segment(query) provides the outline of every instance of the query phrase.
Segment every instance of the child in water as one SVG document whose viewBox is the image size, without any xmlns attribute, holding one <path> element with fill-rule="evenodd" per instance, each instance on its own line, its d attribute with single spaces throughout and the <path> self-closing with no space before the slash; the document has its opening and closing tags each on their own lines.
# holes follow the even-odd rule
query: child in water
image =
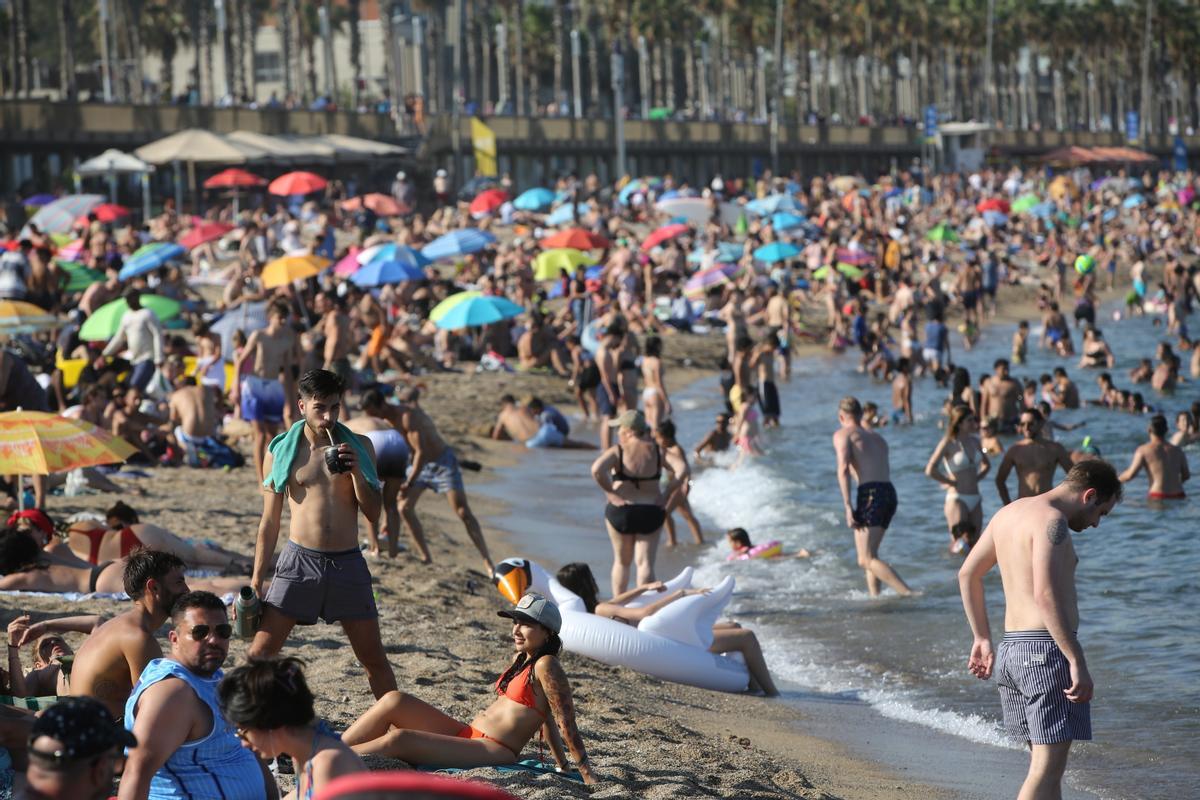
<svg viewBox="0 0 1200 800">
<path fill-rule="evenodd" d="M 747 531 L 743 528 L 738 527 L 726 531 L 726 539 L 731 551 L 730 560 L 743 556 L 749 556 L 750 552 L 754 546 Z M 808 558 L 813 554 L 806 549 L 802 548 L 787 558 Z M 783 557 L 781 552 L 780 557 Z"/>
</svg>

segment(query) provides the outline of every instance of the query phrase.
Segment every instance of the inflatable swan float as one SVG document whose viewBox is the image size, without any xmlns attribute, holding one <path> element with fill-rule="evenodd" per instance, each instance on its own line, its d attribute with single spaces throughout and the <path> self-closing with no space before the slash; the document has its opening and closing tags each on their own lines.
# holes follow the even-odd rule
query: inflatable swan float
<svg viewBox="0 0 1200 800">
<path fill-rule="evenodd" d="M 622 666 L 666 680 L 718 691 L 741 692 L 749 687 L 749 673 L 739 654 L 724 655 L 708 652 L 713 640 L 712 627 L 731 598 L 735 580 L 728 576 L 708 593 L 681 598 L 644 620 L 636 627 L 587 612 L 583 600 L 560 583 L 537 564 L 526 559 L 512 558 L 499 562 L 495 575 L 496 588 L 514 603 L 528 590 L 537 591 L 556 602 L 562 617 L 561 638 L 566 649 L 615 666 Z M 693 571 L 689 566 L 665 584 L 668 592 L 690 587 Z M 642 595 L 626 604 L 632 607 L 647 605 L 662 596 L 655 593 Z"/>
</svg>

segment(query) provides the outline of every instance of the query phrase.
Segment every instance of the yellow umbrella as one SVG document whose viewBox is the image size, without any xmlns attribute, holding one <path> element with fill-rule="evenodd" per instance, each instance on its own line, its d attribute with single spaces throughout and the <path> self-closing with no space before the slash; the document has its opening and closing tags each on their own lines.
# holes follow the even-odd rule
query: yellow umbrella
<svg viewBox="0 0 1200 800">
<path fill-rule="evenodd" d="M 0 414 L 0 474 L 15 474 L 19 475 L 46 474 L 101 464 L 120 463 L 137 451 L 135 447 L 87 421 L 71 419 L 47 412 L 17 410 Z M 23 496 L 18 485 L 18 497 Z"/>
<path fill-rule="evenodd" d="M 14 335 L 52 328 L 58 324 L 56 317 L 38 306 L 24 301 L 10 300 L 0 300 L 0 334 Z"/>
<path fill-rule="evenodd" d="M 286 256 L 275 260 L 267 264 L 263 270 L 262 279 L 265 288 L 275 288 L 289 284 L 294 281 L 308 278 L 316 275 L 332 263 L 329 259 L 313 255 L 303 255 L 301 256 Z"/>
<path fill-rule="evenodd" d="M 576 267 L 580 265 L 590 266 L 596 263 L 591 257 L 579 250 L 572 248 L 560 248 L 543 251 L 534 260 L 534 279 L 540 281 L 556 280 L 560 275 L 560 270 L 565 269 L 569 273 L 573 273 Z"/>
</svg>

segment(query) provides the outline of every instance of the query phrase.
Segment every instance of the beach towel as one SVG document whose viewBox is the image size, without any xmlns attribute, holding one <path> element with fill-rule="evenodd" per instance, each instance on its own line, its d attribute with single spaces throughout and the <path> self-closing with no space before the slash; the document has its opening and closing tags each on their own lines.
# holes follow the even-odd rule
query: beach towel
<svg viewBox="0 0 1200 800">
<path fill-rule="evenodd" d="M 20 708 L 32 711 L 41 711 L 55 704 L 60 699 L 56 696 L 26 697 L 17 697 L 9 695 L 0 695 L 0 705 L 4 705 L 16 708 Z"/>
<path fill-rule="evenodd" d="M 463 772 L 467 769 L 484 768 L 490 768 L 505 773 L 514 773 L 523 772 L 538 775 L 553 775 L 580 783 L 584 781 L 577 770 L 559 772 L 554 766 L 535 759 L 526 759 L 516 763 L 504 765 L 482 765 L 480 767 L 464 768 L 424 766 L 417 766 L 418 771 L 427 772 L 438 772 L 448 774 L 455 774 Z"/>
<path fill-rule="evenodd" d="M 40 592 L 21 590 L 0 590 L 0 596 L 6 596 L 19 597 L 23 596 L 46 597 L 51 595 L 68 602 L 79 602 L 99 599 L 104 600 L 129 601 L 130 597 L 124 592 L 94 592 L 90 593 L 78 592 Z M 222 595 L 222 600 L 227 607 L 233 604 L 235 595 L 232 591 Z M 195 576 L 192 571 L 185 571 L 185 575 Z M 206 571 L 208 577 L 216 573 L 212 571 Z"/>
<path fill-rule="evenodd" d="M 300 420 L 291 426 L 289 430 L 276 436 L 267 447 L 274 459 L 271 472 L 262 484 L 276 493 L 285 493 L 291 465 L 298 448 L 305 424 L 305 420 Z M 339 444 L 343 442 L 349 443 L 354 451 L 363 475 L 370 484 L 379 490 L 380 485 L 373 460 L 355 434 L 343 424 L 336 423 L 334 438 Z"/>
</svg>

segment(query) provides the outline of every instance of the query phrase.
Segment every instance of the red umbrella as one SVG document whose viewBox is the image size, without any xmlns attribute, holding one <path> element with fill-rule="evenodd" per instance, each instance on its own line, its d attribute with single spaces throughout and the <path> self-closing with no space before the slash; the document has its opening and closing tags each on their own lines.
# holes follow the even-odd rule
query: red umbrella
<svg viewBox="0 0 1200 800">
<path fill-rule="evenodd" d="M 270 183 L 268 189 L 271 194 L 284 196 L 293 195 L 306 195 L 324 189 L 328 182 L 320 176 L 313 173 L 302 171 L 296 171 L 281 176 Z"/>
<path fill-rule="evenodd" d="M 253 187 L 263 186 L 267 184 L 266 179 L 255 174 L 236 168 L 231 168 L 218 173 L 203 182 L 203 187 L 207 189 Z"/>
<path fill-rule="evenodd" d="M 403 215 L 410 210 L 390 196 L 382 193 L 371 193 L 364 196 L 351 198 L 339 204 L 342 209 L 348 211 L 357 211 L 364 206 L 380 216 L 387 217 Z"/>
<path fill-rule="evenodd" d="M 572 248 L 584 251 L 596 249 L 605 249 L 611 246 L 611 241 L 604 237 L 579 228 L 569 228 L 540 240 L 541 246 L 547 249 L 564 248 Z"/>
<path fill-rule="evenodd" d="M 981 213 L 989 211 L 997 211 L 1006 215 L 1011 213 L 1011 207 L 1008 201 L 1001 198 L 989 198 L 978 203 L 976 207 L 977 211 Z"/>
<path fill-rule="evenodd" d="M 658 246 L 664 242 L 684 234 L 690 232 L 691 228 L 685 224 L 677 223 L 661 227 L 656 230 L 642 243 L 641 248 L 644 251 L 648 251 Z"/>
<path fill-rule="evenodd" d="M 124 217 L 129 216 L 130 212 L 129 208 L 116 204 L 108 203 L 104 203 L 94 207 L 89 213 L 94 214 L 100 222 L 109 223 Z M 80 217 L 85 221 L 87 218 L 87 214 Z"/>
<path fill-rule="evenodd" d="M 195 226 L 186 234 L 178 240 L 178 244 L 190 250 L 203 244 L 221 238 L 235 227 L 229 224 L 216 222 L 206 222 Z"/>
<path fill-rule="evenodd" d="M 485 190 L 476 196 L 472 201 L 469 207 L 470 212 L 477 215 L 490 214 L 508 200 L 508 194 L 503 190 L 494 188 Z"/>
</svg>

